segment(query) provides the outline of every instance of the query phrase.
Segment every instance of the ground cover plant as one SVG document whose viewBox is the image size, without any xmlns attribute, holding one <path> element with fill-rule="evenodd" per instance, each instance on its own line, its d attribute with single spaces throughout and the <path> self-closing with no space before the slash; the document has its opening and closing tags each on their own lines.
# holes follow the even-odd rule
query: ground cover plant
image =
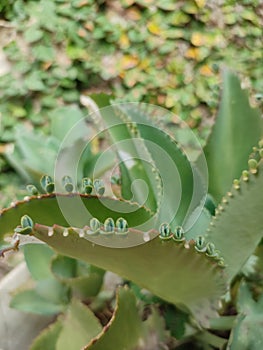
<svg viewBox="0 0 263 350">
<path fill-rule="evenodd" d="M 234 68 L 245 78 L 243 83 L 256 93 L 262 93 L 262 82 L 257 79 L 261 71 L 261 67 L 258 63 L 262 56 L 261 48 L 262 6 L 261 2 L 256 0 L 235 2 L 227 1 L 222 3 L 201 1 L 111 1 L 75 0 L 71 2 L 46 0 L 37 2 L 33 1 L 18 0 L 1 3 L 1 14 L 2 44 L 9 68 L 0 78 L 1 98 L 1 111 L 3 119 L 2 141 L 8 142 L 13 139 L 12 127 L 18 120 L 29 119 L 35 127 L 40 126 L 48 128 L 47 120 L 50 112 L 59 105 L 77 102 L 82 91 L 111 90 L 117 98 L 124 98 L 129 101 L 140 101 L 157 104 L 171 109 L 189 122 L 192 126 L 196 126 L 214 111 L 218 103 L 218 85 L 219 81 L 218 66 L 223 63 Z"/>
<path fill-rule="evenodd" d="M 263 87 L 260 79 L 262 54 L 261 29 L 263 22 L 261 2 L 256 0 L 232 1 L 148 1 L 74 1 L 48 0 L 40 1 L 19 0 L 15 1 L 2 1 L 0 7 L 1 26 L 0 75 L 0 106 L 1 120 L 0 137 L 1 141 L 0 154 L 0 186 L 1 190 L 0 203 L 5 206 L 9 200 L 21 198 L 24 194 L 22 188 L 25 182 L 14 172 L 13 163 L 6 159 L 6 152 L 11 150 L 18 137 L 15 126 L 19 123 L 49 136 L 54 112 L 57 108 L 79 103 L 79 97 L 84 92 L 90 93 L 101 91 L 114 93 L 115 98 L 152 103 L 169 109 L 188 122 L 190 126 L 197 129 L 205 140 L 218 104 L 220 80 L 219 67 L 222 63 L 234 68 L 242 78 L 242 85 L 250 88 L 250 95 L 256 104 L 261 98 Z"/>
<path fill-rule="evenodd" d="M 226 69 L 223 76 L 223 94 L 214 127 L 203 150 L 183 141 L 178 144 L 160 122 L 168 112 L 150 105 L 129 103 L 117 104 L 106 95 L 82 96 L 81 102 L 92 109 L 92 116 L 99 130 L 114 146 L 119 165 L 112 173 L 111 185 L 101 179 L 84 177 L 81 181 L 77 175 L 78 159 L 67 155 L 70 138 L 65 137 L 56 165 L 54 174 L 43 175 L 39 185 L 29 185 L 30 196 L 2 211 L 0 218 L 1 239 L 15 231 L 12 244 L 3 243 L 2 255 L 24 243 L 25 258 L 36 286 L 18 293 L 12 300 L 12 306 L 25 311 L 58 315 L 54 323 L 39 336 L 30 349 L 54 348 L 59 349 L 186 349 L 261 349 L 263 341 L 258 325 L 262 320 L 262 243 L 263 222 L 261 214 L 263 203 L 262 185 L 263 179 L 263 166 L 262 119 L 258 110 L 251 108 L 246 92 L 242 90 L 238 78 Z M 121 277 L 111 289 L 105 282 L 108 269 Z M 48 244 L 29 244 L 35 238 Z M 108 158 L 112 148 L 106 149 L 102 159 Z"/>
</svg>

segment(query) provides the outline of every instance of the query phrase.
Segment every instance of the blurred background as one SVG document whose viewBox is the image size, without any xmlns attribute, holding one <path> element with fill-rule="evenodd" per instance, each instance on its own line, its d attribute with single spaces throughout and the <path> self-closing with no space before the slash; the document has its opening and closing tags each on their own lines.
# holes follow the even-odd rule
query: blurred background
<svg viewBox="0 0 263 350">
<path fill-rule="evenodd" d="M 36 180 L 43 172 L 50 173 L 60 144 L 67 130 L 88 111 L 80 103 L 80 94 L 109 93 L 116 99 L 122 101 L 139 101 L 156 104 L 172 111 L 186 122 L 205 141 L 211 127 L 220 97 L 220 69 L 225 66 L 233 68 L 241 78 L 242 86 L 249 89 L 252 104 L 262 106 L 263 74 L 263 0 L 226 1 L 218 0 L 191 0 L 185 1 L 163 0 L 63 0 L 1 0 L 0 9 L 0 113 L 1 120 L 0 137 L 0 203 L 2 208 L 12 201 L 25 196 L 25 184 Z M 93 148 L 87 151 L 90 162 L 96 160 L 96 143 Z M 176 121 L 168 120 L 166 124 L 175 125 Z"/>
</svg>

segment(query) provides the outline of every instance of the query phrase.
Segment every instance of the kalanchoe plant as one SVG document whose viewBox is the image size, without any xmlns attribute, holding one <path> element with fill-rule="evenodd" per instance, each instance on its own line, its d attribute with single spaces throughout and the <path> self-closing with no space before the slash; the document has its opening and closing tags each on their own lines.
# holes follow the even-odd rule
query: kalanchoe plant
<svg viewBox="0 0 263 350">
<path fill-rule="evenodd" d="M 6 148 L 4 155 L 9 164 L 20 174 L 23 179 L 36 185 L 39 181 L 39 177 L 44 173 L 50 175 L 52 174 L 58 153 L 61 151 L 60 146 L 64 138 L 74 125 L 78 124 L 78 132 L 72 133 L 70 138 L 64 146 L 63 152 L 70 158 L 79 154 L 86 143 L 85 138 L 89 137 L 92 133 L 91 129 L 84 120 L 82 111 L 74 105 L 70 105 L 66 107 L 59 107 L 53 111 L 51 126 L 51 134 L 47 137 L 44 133 L 28 130 L 24 127 L 19 126 L 15 128 L 15 143 Z M 84 151 L 80 161 L 78 178 L 82 178 L 86 174 L 92 173 L 93 164 L 95 164 L 99 154 L 95 151 L 93 145 L 89 144 Z M 113 156 L 103 163 L 103 167 L 97 168 L 96 175 L 100 176 L 106 169 L 111 167 L 113 163 Z M 36 193 L 36 189 L 31 184 L 29 190 L 34 196 Z M 68 183 L 67 188 L 71 187 Z M 64 181 L 70 180 L 66 178 Z"/>
<path fill-rule="evenodd" d="M 36 290 L 19 293 L 13 300 L 13 306 L 26 309 L 26 293 L 39 298 L 50 307 L 50 313 L 60 313 L 55 322 L 36 339 L 31 349 L 42 349 L 45 344 L 54 349 L 89 349 L 103 350 L 181 348 L 222 349 L 261 349 L 263 345 L 263 336 L 257 332 L 256 319 L 262 320 L 257 308 L 262 304 L 262 288 L 255 288 L 255 277 L 262 274 L 262 252 L 261 244 L 263 228 L 262 212 L 263 208 L 263 161 L 262 120 L 258 111 L 250 107 L 246 93 L 241 89 L 237 77 L 225 70 L 222 98 L 217 118 L 209 139 L 204 149 L 209 173 L 209 195 L 206 201 L 206 177 L 202 154 L 190 163 L 189 155 L 168 133 L 154 126 L 151 107 L 128 104 L 113 105 L 109 114 L 107 108 L 93 113 L 103 122 L 114 145 L 119 159 L 120 176 L 113 184 L 120 187 L 121 197 L 109 197 L 104 195 L 107 186 L 99 179 L 84 178 L 78 192 L 71 175 L 65 174 L 62 180 L 63 193 L 56 193 L 56 181 L 47 176 L 42 177 L 40 188 L 30 187 L 31 196 L 2 211 L 0 219 L 0 230 L 2 238 L 15 230 L 14 248 L 31 236 L 49 245 L 25 246 L 25 256 L 32 275 L 38 281 Z M 114 272 L 123 278 L 124 286 L 118 287 L 115 308 L 111 305 L 112 295 L 107 298 L 100 290 L 105 269 Z M 39 250 L 50 268 L 41 277 L 34 269 L 34 255 Z M 101 304 L 109 306 L 109 316 L 105 323 L 96 317 Z M 47 295 L 47 285 L 57 284 L 56 295 Z M 147 184 L 148 192 L 145 198 L 143 185 L 133 186 L 138 179 Z M 158 157 L 158 152 L 153 143 L 163 150 L 168 157 Z M 170 173 L 167 159 L 177 169 L 177 173 Z M 107 100 L 105 96 L 97 96 L 96 102 Z M 82 215 L 79 202 L 88 215 Z M 155 344 L 149 335 L 154 331 Z M 245 340 L 241 332 L 246 332 L 248 336 Z M 12 247 L 2 249 L 3 254 Z M 72 214 L 67 221 L 67 214 Z"/>
</svg>

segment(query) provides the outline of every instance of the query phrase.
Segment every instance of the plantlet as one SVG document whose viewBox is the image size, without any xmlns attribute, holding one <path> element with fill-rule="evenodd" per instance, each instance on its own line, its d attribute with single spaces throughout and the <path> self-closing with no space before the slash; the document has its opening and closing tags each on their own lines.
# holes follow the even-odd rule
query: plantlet
<svg viewBox="0 0 263 350">
<path fill-rule="evenodd" d="M 261 349 L 263 339 L 258 333 L 256 340 L 250 333 L 248 343 L 243 341 L 240 332 L 245 329 L 249 332 L 257 315 L 255 303 L 248 290 L 256 284 L 251 279 L 253 275 L 262 271 L 260 251 L 263 228 L 262 212 L 263 200 L 262 120 L 258 111 L 250 108 L 245 92 L 241 90 L 238 80 L 231 72 L 225 70 L 222 100 L 214 127 L 204 150 L 209 174 L 208 187 L 204 158 L 200 149 L 198 154 L 178 144 L 168 132 L 154 126 L 151 117 L 155 111 L 152 106 L 129 104 L 113 104 L 109 107 L 94 111 L 93 115 L 100 120 L 114 145 L 119 162 L 121 197 L 110 197 L 103 195 L 108 187 L 99 179 L 84 178 L 78 191 L 76 181 L 68 175 L 56 173 L 60 181 L 44 176 L 41 181 L 42 193 L 40 188 L 34 189 L 35 194 L 2 211 L 0 219 L 0 230 L 2 237 L 15 229 L 17 242 L 26 243 L 30 235 L 45 243 L 55 251 L 57 255 L 44 245 L 51 263 L 50 283 L 60 283 L 61 296 L 40 295 L 38 287 L 38 295 L 48 303 L 53 299 L 54 313 L 64 312 L 49 329 L 43 332 L 30 348 L 36 350 L 48 341 L 53 348 L 70 350 L 74 347 L 101 350 L 145 349 L 153 326 L 158 342 L 152 348 L 166 344 L 171 349 L 179 348 L 183 342 L 192 348 L 222 349 L 224 345 L 231 349 L 239 349 L 248 345 L 254 349 Z M 98 310 L 98 304 L 111 303 L 112 297 L 104 299 L 100 290 L 105 269 L 113 271 L 123 278 L 123 286 L 118 289 L 115 308 L 103 328 L 94 315 Z M 91 270 L 96 267 L 96 290 L 87 294 L 73 279 L 81 276 L 71 273 L 81 261 L 86 267 L 87 285 L 91 287 Z M 262 296 L 262 289 L 253 289 L 260 308 Z M 19 293 L 12 303 L 17 307 L 25 301 Z M 259 272 L 251 265 L 250 260 L 255 254 Z M 142 321 L 142 312 L 150 307 L 150 316 Z M 74 293 L 81 295 L 80 299 L 91 305 L 89 309 L 75 297 Z M 72 326 L 78 323 L 73 345 Z M 62 183 L 65 192 L 58 193 L 55 188 Z M 105 103 L 106 96 L 96 96 L 98 105 L 101 98 Z M 249 300 L 245 306 L 241 306 L 240 300 Z M 209 197 L 206 202 L 206 186 L 209 190 Z M 228 312 L 234 308 L 234 316 Z M 164 333 L 165 326 L 170 333 Z M 58 301 L 63 300 L 62 306 Z"/>
</svg>

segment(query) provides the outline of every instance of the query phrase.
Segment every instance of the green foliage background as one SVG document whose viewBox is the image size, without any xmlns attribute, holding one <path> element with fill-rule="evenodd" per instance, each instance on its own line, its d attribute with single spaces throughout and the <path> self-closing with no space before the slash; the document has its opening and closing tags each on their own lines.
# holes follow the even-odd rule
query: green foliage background
<svg viewBox="0 0 263 350">
<path fill-rule="evenodd" d="M 100 91 L 111 92 L 118 98 L 128 101 L 141 101 L 160 105 L 171 110 L 185 120 L 192 128 L 197 128 L 205 138 L 218 103 L 220 80 L 219 68 L 226 65 L 235 69 L 243 79 L 243 85 L 251 89 L 251 96 L 260 96 L 263 90 L 262 71 L 262 41 L 263 5 L 260 0 L 222 1 L 189 0 L 185 1 L 161 0 L 74 0 L 69 2 L 62 0 L 17 0 L 15 1 L 1 1 L 1 45 L 8 69 L 0 77 L 0 99 L 1 129 L 0 138 L 2 145 L 14 141 L 14 126 L 20 121 L 49 133 L 52 111 L 57 107 L 74 103 L 79 104 L 80 93 L 91 93 Z M 5 172 L 9 169 L 4 159 L 0 157 L 0 169 Z M 0 185 L 6 185 L 7 179 L 1 178 Z"/>
</svg>

